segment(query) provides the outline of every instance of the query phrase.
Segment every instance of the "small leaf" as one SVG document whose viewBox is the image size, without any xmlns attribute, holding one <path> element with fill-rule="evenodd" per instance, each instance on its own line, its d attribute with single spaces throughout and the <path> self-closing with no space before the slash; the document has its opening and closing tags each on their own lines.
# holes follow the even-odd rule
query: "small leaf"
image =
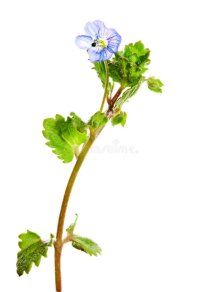
<svg viewBox="0 0 200 292">
<path fill-rule="evenodd" d="M 75 113 L 71 113 L 69 117 L 65 120 L 61 115 L 56 115 L 55 119 L 53 118 L 49 118 L 45 119 L 43 124 L 44 128 L 43 133 L 44 137 L 49 141 L 46 143 L 49 147 L 54 148 L 53 153 L 57 154 L 58 158 L 62 160 L 65 163 L 72 161 L 73 157 L 77 152 L 79 146 L 87 141 L 88 137 L 87 126 Z"/>
<path fill-rule="evenodd" d="M 73 223 L 65 230 L 67 231 L 69 235 L 73 234 L 75 228 L 77 223 L 78 218 L 78 214 L 75 214 L 76 216 L 74 223 Z"/>
<path fill-rule="evenodd" d="M 137 84 L 134 85 L 125 90 L 121 97 L 115 102 L 115 108 L 121 108 L 123 104 L 129 100 L 133 95 L 135 95 L 144 80 L 143 76 L 142 78 L 141 76 L 140 80 L 138 80 Z"/>
<path fill-rule="evenodd" d="M 108 121 L 108 119 L 105 115 L 105 114 L 101 112 L 98 112 L 96 113 L 91 117 L 89 122 L 88 124 L 91 128 L 95 129 L 103 127 Z"/>
<path fill-rule="evenodd" d="M 160 79 L 156 79 L 155 77 L 149 77 L 147 80 L 147 84 L 149 89 L 155 92 L 162 93 L 162 90 L 163 84 Z"/>
<path fill-rule="evenodd" d="M 124 127 L 125 124 L 127 119 L 127 115 L 126 112 L 120 112 L 120 113 L 116 115 L 116 116 L 112 118 L 111 122 L 113 126 L 120 124 Z"/>
<path fill-rule="evenodd" d="M 42 241 L 39 235 L 35 233 L 28 230 L 27 229 L 27 233 L 24 233 L 18 236 L 22 240 L 18 243 L 20 248 L 22 250 L 18 252 L 17 257 L 17 272 L 19 276 L 23 275 L 24 272 L 29 273 L 32 267 L 32 263 L 35 263 L 36 266 L 39 266 L 41 259 L 42 256 L 47 257 L 47 253 L 48 249 L 52 244 L 53 235 L 50 236 L 50 240 L 46 241 Z"/>
<path fill-rule="evenodd" d="M 77 249 L 85 252 L 91 256 L 93 255 L 96 256 L 101 253 L 102 250 L 101 249 L 98 245 L 98 244 L 91 240 L 91 239 L 83 237 L 76 235 L 74 235 L 72 243 L 72 246 Z"/>
</svg>

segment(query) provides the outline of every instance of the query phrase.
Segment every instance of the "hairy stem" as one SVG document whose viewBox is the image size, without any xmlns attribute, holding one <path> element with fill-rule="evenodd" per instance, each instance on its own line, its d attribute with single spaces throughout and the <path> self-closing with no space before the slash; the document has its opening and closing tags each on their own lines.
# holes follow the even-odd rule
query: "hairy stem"
<svg viewBox="0 0 200 292">
<path fill-rule="evenodd" d="M 105 89 L 103 99 L 101 104 L 100 111 L 101 113 L 103 110 L 103 109 L 105 102 L 106 98 L 108 98 L 108 94 L 109 78 L 109 71 L 108 62 L 106 61 L 104 61 L 104 63 L 106 74 Z"/>
<path fill-rule="evenodd" d="M 121 94 L 124 88 L 122 85 L 121 85 L 113 97 L 110 101 L 109 106 L 109 110 L 112 110 L 114 106 L 116 101 L 117 101 Z"/>
<path fill-rule="evenodd" d="M 90 137 L 83 147 L 82 150 L 78 156 L 77 154 L 77 160 L 75 164 L 69 179 L 64 195 L 59 216 L 57 228 L 57 232 L 56 239 L 54 243 L 55 253 L 55 274 L 56 292 L 60 292 L 62 291 L 62 287 L 61 264 L 61 259 L 62 249 L 64 244 L 69 241 L 68 238 L 63 239 L 63 236 L 64 224 L 67 208 L 71 192 L 78 173 L 85 158 L 89 150 L 97 137 L 100 133 L 102 131 L 103 127 L 96 130 L 91 130 L 90 133 Z M 104 63 L 106 74 L 105 89 L 100 109 L 100 113 L 101 111 L 102 113 L 106 98 L 108 98 L 109 75 L 108 61 L 104 61 Z"/>
<path fill-rule="evenodd" d="M 61 258 L 63 243 L 63 238 L 62 240 L 63 234 L 65 217 L 68 203 L 73 186 L 78 173 L 81 166 L 89 150 L 97 136 L 100 132 L 98 129 L 98 133 L 91 133 L 89 140 L 87 141 L 79 155 L 70 177 L 65 191 L 61 208 L 58 222 L 56 240 L 54 244 L 55 250 L 55 272 L 56 290 L 57 292 L 61 292 L 62 290 L 61 268 Z"/>
</svg>

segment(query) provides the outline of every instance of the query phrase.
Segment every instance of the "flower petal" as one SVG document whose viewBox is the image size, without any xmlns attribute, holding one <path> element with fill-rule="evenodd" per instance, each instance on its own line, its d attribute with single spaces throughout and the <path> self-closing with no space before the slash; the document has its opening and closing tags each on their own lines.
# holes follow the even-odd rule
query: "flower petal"
<svg viewBox="0 0 200 292">
<path fill-rule="evenodd" d="M 111 59 L 111 58 L 113 54 L 112 52 L 111 52 L 106 48 L 100 52 L 101 57 L 101 61 L 103 61 Z"/>
<path fill-rule="evenodd" d="M 77 46 L 81 49 L 85 49 L 86 50 L 90 48 L 93 41 L 93 39 L 89 36 L 84 35 L 80 35 L 76 37 L 75 42 Z"/>
<path fill-rule="evenodd" d="M 100 53 L 98 51 L 94 50 L 92 48 L 88 50 L 89 58 L 90 61 L 93 62 L 99 62 L 100 60 Z"/>
<path fill-rule="evenodd" d="M 93 38 L 95 40 L 100 38 L 103 33 L 105 29 L 105 26 L 103 22 L 99 20 L 94 20 L 96 21 L 86 23 L 85 28 L 84 27 L 86 34 L 87 34 Z"/>
<path fill-rule="evenodd" d="M 101 50 L 97 50 L 99 51 L 92 49 L 94 48 L 92 48 L 88 50 L 89 58 L 90 61 L 93 62 L 100 62 L 110 59 L 112 57 L 113 53 L 106 49 L 106 48 Z"/>
<path fill-rule="evenodd" d="M 113 53 L 117 52 L 118 49 L 121 42 L 121 36 L 115 31 L 117 30 L 111 29 L 106 29 L 104 33 L 104 39 L 106 39 L 108 43 L 108 47 L 107 47 L 109 51 Z"/>
<path fill-rule="evenodd" d="M 98 37 L 101 38 L 102 38 L 103 35 L 106 29 L 105 25 L 102 21 L 98 20 L 96 20 L 92 23 L 94 23 L 98 29 Z"/>
</svg>

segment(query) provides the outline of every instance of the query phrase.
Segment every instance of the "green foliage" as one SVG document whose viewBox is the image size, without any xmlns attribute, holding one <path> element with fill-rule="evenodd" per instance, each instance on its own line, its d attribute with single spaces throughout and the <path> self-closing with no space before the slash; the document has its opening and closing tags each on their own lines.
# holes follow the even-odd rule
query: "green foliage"
<svg viewBox="0 0 200 292">
<path fill-rule="evenodd" d="M 73 238 L 72 245 L 73 247 L 86 253 L 90 255 L 91 257 L 92 255 L 96 256 L 101 253 L 102 250 L 101 249 L 98 245 L 98 244 L 91 240 L 91 239 L 83 237 L 76 235 L 75 234 Z"/>
<path fill-rule="evenodd" d="M 115 108 L 121 108 L 123 104 L 129 100 L 138 90 L 139 89 L 141 84 L 143 81 L 143 77 L 139 77 L 141 78 L 139 79 L 137 84 L 136 84 L 131 87 L 130 87 L 124 91 L 121 97 L 117 100 L 115 104 Z"/>
<path fill-rule="evenodd" d="M 95 69 L 98 75 L 98 76 L 100 79 L 102 83 L 103 87 L 105 87 L 106 77 L 106 72 L 104 62 L 95 62 L 94 65 L 93 69 Z"/>
<path fill-rule="evenodd" d="M 46 241 L 42 241 L 40 237 L 40 236 L 35 233 L 28 230 L 27 229 L 27 233 L 24 233 L 18 236 L 21 240 L 19 243 L 20 250 L 17 255 L 17 272 L 19 276 L 23 275 L 24 272 L 29 273 L 32 267 L 32 263 L 35 263 L 36 266 L 39 266 L 41 259 L 42 256 L 47 257 L 47 253 L 48 249 L 52 244 L 52 238 L 53 238 L 52 234 L 50 240 Z"/>
<path fill-rule="evenodd" d="M 70 239 L 66 242 L 70 241 L 72 242 L 72 246 L 77 249 L 82 251 L 92 256 L 92 255 L 96 256 L 101 253 L 101 249 L 98 245 L 98 244 L 91 240 L 91 239 L 79 236 L 74 234 L 74 230 L 77 224 L 78 217 L 77 213 L 76 216 L 75 220 L 66 230 L 68 235 L 66 236 Z"/>
<path fill-rule="evenodd" d="M 106 117 L 104 113 L 100 112 L 96 112 L 90 119 L 88 125 L 93 129 L 101 128 L 102 127 L 108 122 L 108 118 Z"/>
<path fill-rule="evenodd" d="M 71 111 L 70 116 L 72 116 L 67 118 L 71 123 L 74 126 L 72 127 L 78 128 L 76 129 L 82 133 L 83 132 L 86 132 L 84 131 L 88 128 L 87 127 L 86 123 L 83 122 L 79 116 L 77 116 L 73 111 L 72 113 Z"/>
<path fill-rule="evenodd" d="M 140 41 L 134 43 L 136 44 L 131 43 L 125 46 L 124 50 L 116 52 L 114 56 L 111 60 L 108 60 L 109 76 L 110 80 L 112 79 L 114 85 L 115 82 L 120 83 L 120 86 L 123 90 L 121 96 L 115 101 L 113 105 L 115 110 L 121 108 L 125 102 L 129 100 L 137 91 L 140 87 L 143 82 L 147 80 L 148 88 L 151 90 L 157 92 L 162 92 L 161 88 L 163 85 L 161 81 L 152 77 L 146 79 L 144 75 L 150 62 L 149 55 L 150 57 L 150 50 L 144 46 L 144 44 Z M 94 62 L 94 68 L 102 82 L 105 87 L 106 73 L 105 67 L 103 62 Z M 109 82 L 109 91 L 110 96 L 113 88 Z"/>
<path fill-rule="evenodd" d="M 114 81 L 120 83 L 124 88 L 128 87 L 132 87 L 138 84 L 139 80 L 140 80 L 143 73 L 147 70 L 147 66 L 150 62 L 149 56 L 150 54 L 150 50 L 144 47 L 144 46 L 141 41 L 139 41 L 134 44 L 130 44 L 125 46 L 124 51 L 121 51 L 116 53 L 114 58 L 110 61 L 109 62 L 109 68 L 110 76 L 113 80 Z"/>
<path fill-rule="evenodd" d="M 76 226 L 78 218 L 78 214 L 76 214 L 76 217 L 74 222 L 68 227 L 66 231 L 67 231 L 68 235 L 72 235 Z"/>
<path fill-rule="evenodd" d="M 120 112 L 120 113 L 113 117 L 111 121 L 111 122 L 113 126 L 121 124 L 124 128 L 124 126 L 125 125 L 127 118 L 127 116 L 126 112 Z"/>
<path fill-rule="evenodd" d="M 147 80 L 147 84 L 149 89 L 155 92 L 162 93 L 162 89 L 163 83 L 162 84 L 161 80 L 157 79 L 154 77 L 149 77 Z"/>
<path fill-rule="evenodd" d="M 44 127 L 43 134 L 46 139 L 50 140 L 45 144 L 54 149 L 52 152 L 56 154 L 60 160 L 61 159 L 65 163 L 72 161 L 73 157 L 77 153 L 79 146 L 87 141 L 88 137 L 87 129 L 86 125 L 75 113 L 71 113 L 69 117 L 65 120 L 61 115 L 56 115 L 55 118 L 48 118 L 44 120 L 43 125 Z"/>
</svg>

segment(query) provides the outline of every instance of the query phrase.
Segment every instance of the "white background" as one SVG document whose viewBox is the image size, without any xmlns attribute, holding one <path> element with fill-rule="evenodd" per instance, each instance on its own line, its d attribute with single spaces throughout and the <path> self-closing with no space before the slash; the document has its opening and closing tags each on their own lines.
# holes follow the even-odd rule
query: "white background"
<svg viewBox="0 0 200 292">
<path fill-rule="evenodd" d="M 79 214 L 77 233 L 91 237 L 100 244 L 103 250 L 102 256 L 94 258 L 66 246 L 63 253 L 63 291 L 81 291 L 174 292 L 200 292 L 200 185 L 199 181 L 200 169 L 199 109 L 200 103 L 199 77 L 200 55 L 198 1 L 147 1 L 68 1 L 20 0 L 10 1 L 2 0 L 0 6 L 0 106 L 1 144 L 0 223 L 1 229 L 0 255 L 1 292 L 54 291 L 53 249 L 49 251 L 49 259 L 43 259 L 39 268 L 33 267 L 32 272 L 19 278 L 16 274 L 17 235 L 30 229 L 47 238 L 51 232 L 55 234 L 58 214 L 67 179 L 72 168 L 72 164 L 67 165 L 58 160 L 45 145 L 45 141 L 41 133 L 43 119 L 59 113 L 67 116 L 73 110 L 85 120 L 98 109 L 103 94 L 100 82 L 96 77 L 87 58 L 87 53 L 78 49 L 73 42 L 76 35 L 82 34 L 85 23 L 97 19 L 103 20 L 108 27 L 114 27 L 123 37 L 121 48 L 127 43 L 142 40 L 151 50 L 152 63 L 148 75 L 154 75 L 162 79 L 165 85 L 163 95 L 150 92 L 145 85 L 133 100 L 125 106 L 128 116 L 126 128 L 108 126 L 96 143 L 96 148 L 87 158 L 75 185 L 68 210 L 67 225 L 73 221 L 75 212 Z"/>
</svg>

